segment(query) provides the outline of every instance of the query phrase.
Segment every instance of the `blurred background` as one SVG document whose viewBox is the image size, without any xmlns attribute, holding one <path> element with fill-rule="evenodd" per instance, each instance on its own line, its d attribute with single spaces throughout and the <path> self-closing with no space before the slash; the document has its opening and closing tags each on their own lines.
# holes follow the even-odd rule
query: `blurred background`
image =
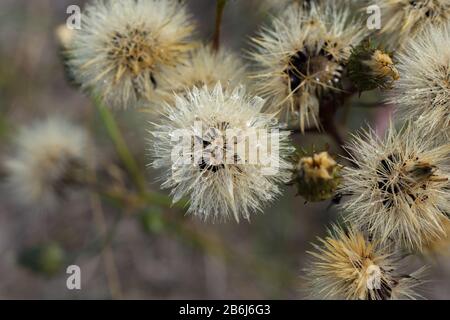
<svg viewBox="0 0 450 320">
<path fill-rule="evenodd" d="M 0 299 L 109 299 L 113 298 L 138 299 L 304 299 L 302 270 L 308 259 L 306 252 L 318 236 L 325 236 L 326 228 L 339 217 L 336 208 L 328 201 L 316 204 L 304 204 L 291 187 L 286 187 L 284 196 L 261 214 L 254 215 L 251 222 L 205 223 L 184 215 L 184 211 L 156 206 L 137 212 L 129 212 L 121 207 L 87 192 L 80 192 L 72 197 L 58 210 L 38 213 L 20 208 L 9 198 L 6 185 L 2 185 L 0 192 Z M 97 161 L 120 162 L 91 101 L 67 83 L 55 35 L 55 28 L 67 20 L 66 7 L 75 4 L 82 7 L 85 1 L 69 0 L 1 0 L 0 5 L 0 160 L 5 159 L 11 151 L 10 143 L 18 129 L 50 115 L 61 114 L 86 127 L 95 141 Z M 248 49 L 248 40 L 268 18 L 268 7 L 258 0 L 230 0 L 224 14 L 222 45 L 241 53 Z M 145 176 L 149 189 L 159 190 L 155 171 L 145 166 L 149 161 L 146 149 L 147 118 L 141 113 L 130 110 L 115 112 L 115 116 L 130 148 Z M 380 92 L 374 91 L 355 99 L 346 114 L 339 117 L 347 119 L 348 133 L 369 123 L 382 133 L 391 112 L 390 106 L 366 107 L 382 99 Z M 423 292 L 424 297 L 432 299 L 450 299 L 450 258 L 442 257 L 432 261 L 428 277 L 430 282 Z M 186 2 L 198 23 L 199 35 L 205 42 L 212 38 L 215 14 L 215 0 L 187 0 Z M 338 149 L 327 137 L 312 134 L 293 137 L 298 145 L 309 149 L 314 145 L 317 150 L 329 146 L 331 151 L 337 153 Z M 68 290 L 66 286 L 66 267 L 72 263 L 80 266 L 82 274 L 82 290 Z M 148 215 L 148 211 L 170 216 L 176 226 L 162 225 Z M 105 243 L 92 249 L 91 243 L 105 234 L 110 235 Z M 428 261 L 415 257 L 410 265 L 419 265 Z M 33 259 L 37 254 L 46 261 L 37 263 Z M 5 175 L 0 167 L 0 176 Z"/>
</svg>

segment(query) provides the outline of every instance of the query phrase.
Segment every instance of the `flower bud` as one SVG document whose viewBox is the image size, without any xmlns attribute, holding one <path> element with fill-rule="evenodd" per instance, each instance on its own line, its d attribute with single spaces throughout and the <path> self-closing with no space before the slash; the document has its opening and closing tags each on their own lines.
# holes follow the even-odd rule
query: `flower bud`
<svg viewBox="0 0 450 320">
<path fill-rule="evenodd" d="M 293 177 L 291 183 L 296 185 L 298 194 L 305 198 L 307 201 L 314 202 L 321 201 L 332 198 L 340 182 L 340 167 L 334 159 L 330 156 L 328 152 L 324 151 L 325 152 L 315 153 L 311 156 L 301 157 L 294 170 Z"/>
<path fill-rule="evenodd" d="M 365 42 L 353 49 L 348 65 L 348 73 L 349 77 L 360 92 L 372 90 L 377 88 L 388 89 L 392 87 L 393 82 L 400 78 L 399 73 L 396 68 L 392 59 L 392 55 L 382 50 L 375 47 L 369 42 Z"/>
</svg>

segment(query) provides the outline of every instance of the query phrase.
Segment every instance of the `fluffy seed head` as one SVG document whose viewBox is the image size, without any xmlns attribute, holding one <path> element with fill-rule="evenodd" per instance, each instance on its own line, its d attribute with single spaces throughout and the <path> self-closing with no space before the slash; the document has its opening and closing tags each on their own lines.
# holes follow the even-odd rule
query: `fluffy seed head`
<svg viewBox="0 0 450 320">
<path fill-rule="evenodd" d="M 420 118 L 420 122 L 425 122 L 431 127 L 450 127 L 450 24 L 445 27 L 438 28 L 434 27 L 427 30 L 406 45 L 403 51 L 399 56 L 399 63 L 398 67 L 402 78 L 396 83 L 392 95 L 391 101 L 398 104 L 399 109 L 405 118 Z"/>
<path fill-rule="evenodd" d="M 381 35 L 385 36 L 383 43 L 391 49 L 395 49 L 402 46 L 408 39 L 413 38 L 425 28 L 431 26 L 440 26 L 447 23 L 450 19 L 450 0 L 417 0 L 413 1 L 409 0 L 378 0 L 375 2 L 371 0 L 366 2 L 370 5 L 376 4 L 380 6 L 382 16 Z"/>
<path fill-rule="evenodd" d="M 256 82 L 256 92 L 263 97 L 269 98 L 269 110 L 280 113 L 281 118 L 287 122 L 291 119 L 298 121 L 301 129 L 314 124 L 318 125 L 319 100 L 324 93 L 340 89 L 341 74 L 350 54 L 351 47 L 356 45 L 364 38 L 365 30 L 359 26 L 357 22 L 350 19 L 350 10 L 345 6 L 337 6 L 334 2 L 328 5 L 321 6 L 311 3 L 310 9 L 305 9 L 297 5 L 292 5 L 280 16 L 274 20 L 272 25 L 263 29 L 253 41 L 255 48 L 251 56 L 257 65 L 259 70 L 253 76 Z"/>
<path fill-rule="evenodd" d="M 319 239 L 320 245 L 314 245 L 315 251 L 310 253 L 313 259 L 307 270 L 308 289 L 314 298 L 332 299 L 365 300 L 412 299 L 420 296 L 412 290 L 422 282 L 420 277 L 423 270 L 421 269 L 409 275 L 405 275 L 399 272 L 399 261 L 384 247 L 375 242 L 369 242 L 362 233 L 353 228 L 346 231 L 335 225 L 325 239 Z"/>
<path fill-rule="evenodd" d="M 15 155 L 5 162 L 8 175 L 8 184 L 13 192 L 16 201 L 28 208 L 47 209 L 54 207 L 66 194 L 71 188 L 81 183 L 85 170 L 89 164 L 88 140 L 84 130 L 60 118 L 51 118 L 43 122 L 39 122 L 27 128 L 22 129 L 17 137 Z"/>
<path fill-rule="evenodd" d="M 450 210 L 450 204 L 448 155 L 450 151 L 450 143 L 441 144 L 437 136 L 410 124 L 398 131 L 391 125 L 384 139 L 378 138 L 374 132 L 370 131 L 354 137 L 354 141 L 348 148 L 353 156 L 351 160 L 356 167 L 346 167 L 343 172 L 342 194 L 348 196 L 343 206 L 347 212 L 346 219 L 362 230 L 365 230 L 375 238 L 384 243 L 391 242 L 402 245 L 409 249 L 421 251 L 422 245 L 430 239 L 443 237 L 445 233 L 441 221 Z"/>
<path fill-rule="evenodd" d="M 213 87 L 217 82 L 221 82 L 224 87 L 234 87 L 243 81 L 245 77 L 245 66 L 239 57 L 233 53 L 223 49 L 216 52 L 209 46 L 201 46 L 190 54 L 189 59 L 183 64 L 179 65 L 175 68 L 171 68 L 164 73 L 161 85 L 164 88 L 163 93 L 170 93 L 165 100 L 170 101 L 173 97 L 173 93 L 182 94 L 187 89 L 191 89 L 195 86 L 199 88 L 204 86 Z"/>
<path fill-rule="evenodd" d="M 189 39 L 194 29 L 184 6 L 173 0 L 128 0 L 108 1 L 98 0 L 87 6 L 82 21 L 82 28 L 75 33 L 72 45 L 70 65 L 78 83 L 95 95 L 101 97 L 106 104 L 113 108 L 142 107 L 152 100 L 158 87 L 158 80 L 163 68 L 176 65 L 184 61 L 187 51 L 193 46 Z"/>
<path fill-rule="evenodd" d="M 151 149 L 154 159 L 152 166 L 165 169 L 165 174 L 162 178 L 164 188 L 171 188 L 175 202 L 186 196 L 191 201 L 188 212 L 205 219 L 226 219 L 233 216 L 238 222 L 241 216 L 248 220 L 251 211 L 260 211 L 265 204 L 273 200 L 280 194 L 279 183 L 288 181 L 290 165 L 286 159 L 292 150 L 288 143 L 288 132 L 277 130 L 277 122 L 273 115 L 260 113 L 264 100 L 260 98 L 247 96 L 241 86 L 232 91 L 226 90 L 218 83 L 212 91 L 206 87 L 199 89 L 195 87 L 181 96 L 176 96 L 175 106 L 167 107 L 161 123 L 155 125 L 152 131 Z"/>
</svg>

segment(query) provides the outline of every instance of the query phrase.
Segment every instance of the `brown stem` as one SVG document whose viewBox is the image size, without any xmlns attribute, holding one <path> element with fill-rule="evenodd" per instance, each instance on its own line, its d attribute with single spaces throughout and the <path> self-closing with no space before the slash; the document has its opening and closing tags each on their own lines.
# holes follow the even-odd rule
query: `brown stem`
<svg viewBox="0 0 450 320">
<path fill-rule="evenodd" d="M 221 27 L 222 23 L 223 14 L 224 10 L 227 0 L 217 0 L 216 8 L 216 12 L 215 27 L 213 38 L 213 42 L 212 46 L 213 50 L 217 52 L 220 46 Z"/>
<path fill-rule="evenodd" d="M 319 116 L 321 125 L 325 133 L 327 133 L 336 143 L 345 157 L 352 157 L 348 150 L 344 147 L 345 141 L 340 133 L 335 121 L 335 117 L 337 112 L 340 107 L 346 105 L 351 98 L 355 93 L 356 89 L 352 87 L 348 90 L 337 95 L 335 95 L 330 98 L 322 100 L 320 107 Z"/>
</svg>

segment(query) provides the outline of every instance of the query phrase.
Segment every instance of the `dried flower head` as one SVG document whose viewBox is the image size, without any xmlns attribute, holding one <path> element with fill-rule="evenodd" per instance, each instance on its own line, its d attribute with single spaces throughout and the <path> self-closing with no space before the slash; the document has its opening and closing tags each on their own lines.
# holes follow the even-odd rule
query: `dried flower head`
<svg viewBox="0 0 450 320">
<path fill-rule="evenodd" d="M 306 126 L 314 125 L 318 126 L 319 100 L 324 93 L 340 90 L 340 80 L 352 46 L 356 46 L 364 38 L 365 30 L 359 26 L 357 22 L 350 19 L 350 11 L 345 5 L 338 6 L 333 3 L 326 6 L 321 6 L 311 3 L 311 9 L 305 9 L 297 5 L 292 5 L 280 16 L 274 19 L 273 24 L 260 32 L 259 37 L 253 38 L 255 49 L 251 56 L 258 66 L 258 70 L 253 77 L 256 81 L 256 93 L 265 98 L 269 98 L 269 112 L 279 112 L 283 120 L 289 122 L 291 118 L 299 121 L 300 129 L 304 130 Z"/>
<path fill-rule="evenodd" d="M 187 89 L 191 89 L 195 86 L 199 88 L 205 86 L 213 87 L 217 82 L 221 82 L 224 87 L 234 87 L 240 83 L 245 79 L 245 68 L 244 64 L 238 56 L 228 50 L 220 49 L 217 53 L 209 46 L 202 46 L 191 53 L 189 59 L 183 64 L 171 69 L 164 73 L 161 85 L 164 93 L 169 93 L 166 97 L 166 101 L 173 101 L 173 93 L 182 94 Z"/>
<path fill-rule="evenodd" d="M 393 82 L 399 79 L 399 73 L 393 61 L 390 53 L 385 52 L 371 44 L 369 41 L 365 41 L 353 49 L 348 64 L 348 75 L 356 87 L 361 92 L 371 90 L 378 88 L 387 89 L 392 87 Z"/>
<path fill-rule="evenodd" d="M 450 127 L 450 24 L 445 27 L 428 29 L 406 45 L 404 51 L 399 56 L 399 63 L 398 67 L 402 77 L 395 85 L 392 95 L 391 101 L 397 103 L 401 112 L 405 118 L 420 118 L 421 122 L 425 122 L 431 127 Z"/>
<path fill-rule="evenodd" d="M 171 107 L 167 106 L 162 123 L 155 126 L 152 131 L 151 150 L 154 158 L 153 167 L 166 169 L 162 187 L 171 188 L 175 203 L 183 197 L 188 197 L 191 203 L 188 212 L 205 219 L 226 219 L 233 216 L 238 222 L 241 216 L 248 220 L 251 211 L 260 211 L 265 204 L 275 199 L 281 193 L 278 184 L 289 181 L 290 164 L 286 159 L 292 151 L 288 143 L 288 131 L 277 131 L 277 122 L 273 115 L 260 113 L 264 102 L 263 98 L 247 96 L 242 86 L 232 90 L 224 90 L 219 82 L 212 91 L 206 87 L 199 89 L 195 87 L 181 96 L 176 96 L 176 104 Z"/>
<path fill-rule="evenodd" d="M 322 201 L 331 198 L 336 190 L 341 180 L 340 173 L 341 168 L 334 159 L 330 156 L 328 152 L 324 151 L 325 152 L 315 153 L 311 156 L 307 156 L 301 157 L 294 169 L 291 183 L 296 185 L 298 194 L 304 197 L 308 201 Z"/>
<path fill-rule="evenodd" d="M 82 183 L 89 163 L 88 141 L 86 133 L 80 128 L 60 118 L 51 118 L 43 122 L 39 122 L 29 127 L 22 129 L 17 138 L 15 155 L 6 161 L 5 165 L 8 173 L 8 182 L 17 202 L 29 208 L 49 209 L 53 207 L 74 187 Z"/>
<path fill-rule="evenodd" d="M 193 30 L 193 26 L 184 6 L 177 1 L 169 0 L 126 0 L 108 1 L 98 0 L 87 6 L 82 21 L 82 28 L 75 33 L 72 45 L 70 65 L 78 83 L 95 95 L 101 97 L 106 104 L 113 108 L 142 107 L 152 100 L 158 85 L 159 74 L 166 66 L 175 66 L 186 59 L 188 50 L 192 49 L 192 44 L 189 40 Z"/>
<path fill-rule="evenodd" d="M 380 34 L 384 36 L 383 43 L 391 49 L 395 49 L 402 46 L 408 39 L 413 38 L 426 27 L 433 26 L 440 26 L 447 23 L 450 19 L 450 0 L 417 0 L 413 1 L 409 0 L 378 0 L 375 2 L 371 0 L 366 2 L 371 5 L 376 4 L 380 7 L 383 19 Z"/>
<path fill-rule="evenodd" d="M 392 241 L 409 249 L 420 251 L 423 244 L 436 237 L 444 237 L 445 233 L 441 223 L 446 212 L 450 212 L 450 204 L 448 155 L 450 151 L 450 143 L 441 144 L 434 133 L 425 133 L 425 129 L 410 124 L 398 131 L 391 125 L 384 139 L 378 138 L 372 130 L 355 137 L 349 148 L 353 156 L 351 160 L 356 167 L 348 167 L 343 170 L 342 194 L 350 196 L 343 205 L 347 212 L 347 220 L 361 229 L 365 230 L 375 238 L 384 243 Z"/>
<path fill-rule="evenodd" d="M 423 268 L 409 275 L 400 272 L 398 259 L 384 247 L 377 242 L 369 242 L 362 233 L 351 228 L 347 231 L 334 225 L 325 239 L 319 239 L 321 245 L 314 245 L 315 252 L 309 252 L 314 259 L 306 271 L 309 291 L 314 298 L 333 299 L 362 300 L 414 299 L 420 297 L 413 289 L 422 283 L 421 277 Z"/>
<path fill-rule="evenodd" d="M 384 52 L 380 50 L 375 50 L 370 60 L 364 62 L 369 66 L 371 71 L 373 72 L 376 77 L 389 77 L 393 80 L 399 80 L 399 74 L 395 67 L 391 57 L 389 54 Z"/>
</svg>

